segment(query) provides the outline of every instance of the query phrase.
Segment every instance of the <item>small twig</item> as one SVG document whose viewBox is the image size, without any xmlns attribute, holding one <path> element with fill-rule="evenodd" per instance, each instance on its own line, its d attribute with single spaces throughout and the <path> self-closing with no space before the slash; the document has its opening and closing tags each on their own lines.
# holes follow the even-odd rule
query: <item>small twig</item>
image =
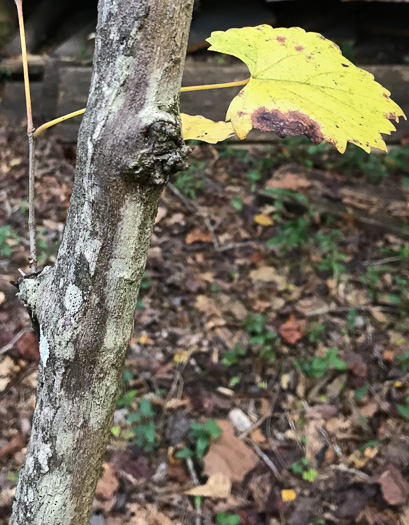
<svg viewBox="0 0 409 525">
<path fill-rule="evenodd" d="M 245 241 L 237 243 L 233 243 L 229 244 L 219 247 L 218 251 L 221 252 L 232 250 L 238 248 L 240 248 L 250 246 L 258 242 L 256 241 L 258 240 L 252 240 L 250 241 Z"/>
<path fill-rule="evenodd" d="M 30 266 L 33 273 L 37 272 L 37 261 L 36 238 L 35 202 L 35 140 L 32 131 L 29 135 L 29 221 L 28 225 L 29 227 L 30 249 Z"/>
<path fill-rule="evenodd" d="M 29 375 L 35 371 L 37 369 L 38 365 L 37 363 L 33 363 L 23 370 L 19 372 L 18 376 L 14 379 L 10 381 L 6 388 L 1 392 L 0 393 L 0 401 L 17 385 L 21 382 Z"/>
<path fill-rule="evenodd" d="M 186 208 L 193 214 L 196 210 L 195 206 L 171 183 L 168 183 L 168 187 L 175 196 L 179 198 Z"/>
<path fill-rule="evenodd" d="M 214 247 L 218 252 L 220 250 L 220 246 L 216 235 L 210 221 L 208 217 L 204 217 L 204 221 L 206 225 L 206 226 L 209 231 L 211 235 L 214 246 Z"/>
<path fill-rule="evenodd" d="M 379 311 L 383 311 L 390 312 L 393 308 L 390 306 L 383 307 L 379 306 L 374 306 L 370 304 L 365 304 L 367 305 L 344 307 L 337 307 L 333 308 L 327 307 L 319 308 L 319 309 L 304 313 L 304 317 L 311 317 L 323 315 L 328 314 L 333 314 L 348 313 L 352 309 L 359 311 L 370 311 L 371 309 Z"/>
<path fill-rule="evenodd" d="M 247 437 L 248 435 L 261 426 L 264 422 L 264 421 L 270 417 L 270 411 L 269 411 L 261 417 L 254 423 L 248 428 L 241 433 L 238 437 L 240 438 L 238 439 L 243 439 Z"/>
<path fill-rule="evenodd" d="M 191 478 L 194 485 L 196 486 L 200 485 L 198 477 L 195 470 L 193 462 L 191 458 L 186 458 L 186 464 Z M 202 521 L 202 511 L 201 506 L 197 500 L 195 500 L 196 513 L 195 520 L 195 525 L 201 525 Z"/>
<path fill-rule="evenodd" d="M 26 327 L 18 332 L 12 340 L 7 344 L 0 349 L 0 355 L 5 353 L 12 349 L 22 336 L 29 331 L 30 331 L 30 329 Z"/>
<path fill-rule="evenodd" d="M 334 465 L 330 465 L 330 469 L 337 470 L 354 475 L 360 478 L 365 481 L 369 481 L 373 478 L 372 477 L 365 473 L 354 468 L 347 467 L 346 465 L 342 464 L 332 464 Z"/>
<path fill-rule="evenodd" d="M 260 458 L 264 461 L 267 466 L 272 472 L 279 481 L 281 479 L 281 475 L 278 470 L 277 468 L 267 455 L 256 445 L 254 443 L 250 443 L 253 449 Z"/>
<path fill-rule="evenodd" d="M 365 261 L 363 262 L 363 266 L 379 266 L 390 263 L 395 262 L 402 261 L 401 257 L 397 256 L 392 256 L 387 258 L 371 261 Z"/>
</svg>

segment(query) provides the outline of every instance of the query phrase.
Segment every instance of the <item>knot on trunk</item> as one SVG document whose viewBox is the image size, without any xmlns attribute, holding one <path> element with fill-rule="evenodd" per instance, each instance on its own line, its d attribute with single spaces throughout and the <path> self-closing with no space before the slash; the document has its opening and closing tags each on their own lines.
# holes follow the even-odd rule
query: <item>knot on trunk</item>
<svg viewBox="0 0 409 525">
<path fill-rule="evenodd" d="M 188 165 L 186 160 L 190 149 L 184 143 L 181 134 L 180 126 L 172 122 L 161 120 L 155 122 L 148 127 L 145 134 L 146 142 L 145 149 L 139 153 L 138 157 L 131 162 L 127 172 L 145 180 L 155 185 L 163 185 L 167 183 L 170 176 L 177 172 L 187 169 Z"/>
</svg>

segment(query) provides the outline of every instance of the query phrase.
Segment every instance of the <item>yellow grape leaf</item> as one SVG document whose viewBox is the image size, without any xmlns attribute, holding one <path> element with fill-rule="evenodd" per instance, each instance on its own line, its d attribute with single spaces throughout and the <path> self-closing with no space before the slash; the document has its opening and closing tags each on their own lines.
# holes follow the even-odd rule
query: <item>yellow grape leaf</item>
<svg viewBox="0 0 409 525">
<path fill-rule="evenodd" d="M 210 143 L 217 143 L 235 135 L 233 128 L 231 123 L 222 121 L 216 122 L 199 115 L 193 116 L 185 114 L 181 114 L 183 140 L 194 139 Z"/>
<path fill-rule="evenodd" d="M 268 215 L 262 213 L 260 214 L 259 214 L 254 217 L 254 221 L 258 224 L 262 226 L 270 226 L 274 224 L 274 222 L 272 218 Z"/>
<path fill-rule="evenodd" d="M 213 32 L 208 41 L 211 45 L 210 50 L 232 55 L 240 59 L 248 66 L 251 76 L 249 82 L 232 101 L 227 111 L 226 120 L 231 122 L 238 137 L 244 139 L 252 128 L 264 131 L 274 131 L 282 138 L 289 135 L 305 135 L 318 145 L 323 139 L 334 145 L 342 154 L 348 141 L 369 152 L 372 147 L 387 150 L 380 133 L 390 134 L 395 128 L 390 119 L 398 120 L 404 114 L 400 107 L 390 99 L 390 92 L 374 81 L 373 75 L 355 66 L 341 54 L 339 47 L 318 33 L 306 32 L 300 28 L 273 28 L 267 25 Z"/>
</svg>

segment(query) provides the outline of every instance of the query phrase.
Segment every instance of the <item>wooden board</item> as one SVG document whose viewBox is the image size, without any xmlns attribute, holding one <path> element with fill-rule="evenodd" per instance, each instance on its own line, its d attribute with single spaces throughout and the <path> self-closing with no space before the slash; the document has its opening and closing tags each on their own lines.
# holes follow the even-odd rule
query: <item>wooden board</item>
<svg viewBox="0 0 409 525">
<path fill-rule="evenodd" d="M 34 106 L 34 114 L 37 124 L 79 109 L 86 105 L 91 75 L 91 68 L 56 60 L 48 60 L 45 64 L 40 107 Z M 223 120 L 230 101 L 241 88 L 227 88 L 229 89 L 210 90 L 201 92 L 181 93 L 181 111 L 191 114 L 202 114 L 215 120 Z M 183 85 L 209 84 L 243 79 L 249 76 L 247 67 L 240 63 L 226 65 L 188 60 L 185 69 Z M 363 67 L 372 73 L 379 82 L 392 92 L 393 99 L 402 107 L 405 113 L 409 116 L 409 66 L 380 65 Z M 15 125 L 21 119 L 21 107 L 24 107 L 24 96 L 19 100 L 17 92 L 20 88 L 15 82 L 6 84 L 0 110 L 0 120 L 4 121 L 5 114 L 10 125 Z M 76 140 L 80 119 L 79 117 L 61 124 L 52 131 L 63 140 L 70 142 Z M 397 127 L 397 132 L 385 137 L 388 143 L 398 143 L 404 135 L 409 134 L 409 122 L 401 121 Z M 271 142 L 279 139 L 272 133 L 253 133 L 249 139 L 253 141 Z M 13 120 L 13 112 L 17 117 Z"/>
</svg>

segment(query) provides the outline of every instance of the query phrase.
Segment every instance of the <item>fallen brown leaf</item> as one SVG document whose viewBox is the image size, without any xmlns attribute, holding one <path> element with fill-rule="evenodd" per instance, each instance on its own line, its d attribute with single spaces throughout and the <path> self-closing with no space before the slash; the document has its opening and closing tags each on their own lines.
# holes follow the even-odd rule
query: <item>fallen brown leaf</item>
<svg viewBox="0 0 409 525">
<path fill-rule="evenodd" d="M 204 485 L 198 486 L 184 492 L 184 494 L 192 496 L 200 496 L 214 498 L 219 498 L 224 499 L 229 497 L 231 493 L 232 482 L 228 477 L 221 473 L 217 472 L 209 477 L 207 481 Z"/>
<path fill-rule="evenodd" d="M 0 361 L 0 392 L 2 392 L 7 386 L 13 373 L 16 369 L 16 366 L 12 358 L 6 355 Z"/>
<path fill-rule="evenodd" d="M 278 285 L 283 285 L 286 281 L 284 276 L 278 274 L 277 270 L 273 267 L 269 266 L 263 266 L 250 272 L 250 279 L 254 282 L 258 281 L 265 282 L 274 282 Z"/>
<path fill-rule="evenodd" d="M 33 332 L 27 332 L 23 334 L 15 345 L 18 351 L 21 358 L 27 361 L 31 361 L 38 362 L 40 358 L 38 343 L 36 336 Z"/>
<path fill-rule="evenodd" d="M 254 452 L 241 440 L 235 436 L 233 427 L 227 420 L 218 420 L 216 424 L 223 430 L 223 434 L 216 440 L 212 440 L 209 448 L 204 460 L 204 473 L 209 476 L 216 473 L 222 473 L 233 483 L 242 481 L 244 477 L 258 462 L 258 458 Z"/>
<path fill-rule="evenodd" d="M 291 190 L 293 191 L 297 191 L 301 189 L 307 188 L 311 186 L 311 182 L 303 177 L 290 172 L 286 172 L 283 178 L 279 180 L 275 178 L 270 178 L 266 183 L 267 188 L 279 188 Z"/>
<path fill-rule="evenodd" d="M 23 437 L 20 433 L 15 435 L 12 439 L 1 448 L 0 449 L 0 459 L 5 457 L 14 455 L 14 454 L 22 449 L 26 444 L 24 437 Z"/>
<path fill-rule="evenodd" d="M 201 312 L 210 316 L 214 315 L 222 319 L 222 314 L 220 309 L 216 305 L 215 301 L 205 295 L 197 295 L 195 303 L 195 308 Z"/>
<path fill-rule="evenodd" d="M 100 499 L 106 500 L 110 499 L 114 495 L 118 488 L 119 484 L 115 471 L 109 463 L 103 463 L 103 475 L 99 480 L 97 486 L 96 493 L 96 497 Z"/>
<path fill-rule="evenodd" d="M 409 494 L 409 485 L 400 472 L 396 467 L 390 465 L 387 469 L 382 472 L 378 479 L 378 483 L 380 484 L 383 497 L 389 505 L 401 505 L 405 503 Z"/>
<path fill-rule="evenodd" d="M 279 332 L 282 337 L 287 343 L 294 344 L 304 336 L 306 332 L 306 320 L 297 320 L 292 314 L 289 319 L 280 327 Z"/>
<path fill-rule="evenodd" d="M 198 229 L 195 229 L 190 232 L 187 235 L 185 240 L 187 244 L 192 244 L 198 242 L 212 243 L 212 237 L 210 233 L 211 232 L 203 232 Z"/>
</svg>

